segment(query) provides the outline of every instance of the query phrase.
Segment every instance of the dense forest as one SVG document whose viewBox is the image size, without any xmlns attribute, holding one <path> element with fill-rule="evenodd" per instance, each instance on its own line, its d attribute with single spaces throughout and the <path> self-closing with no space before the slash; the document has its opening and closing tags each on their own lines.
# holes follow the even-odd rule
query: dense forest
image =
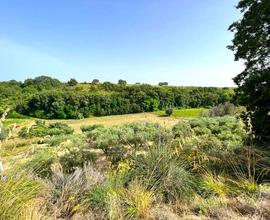
<svg viewBox="0 0 270 220">
<path fill-rule="evenodd" d="M 172 86 L 162 83 L 158 86 L 154 86 L 146 84 L 139 84 L 129 85 L 123 80 L 119 80 L 118 84 L 114 84 L 109 82 L 99 83 L 98 79 L 90 83 L 79 83 L 73 78 L 65 84 L 56 79 L 51 78 L 47 76 L 40 76 L 33 79 L 28 79 L 23 82 L 13 80 L 6 82 L 0 82 L 0 113 L 4 111 L 7 107 L 11 107 L 13 111 L 26 115 L 41 118 L 51 119 L 55 118 L 62 119 L 67 119 L 84 118 L 93 115 L 98 116 L 146 112 L 151 112 L 160 109 L 164 109 L 174 107 L 180 108 L 195 107 L 209 107 L 232 100 L 234 93 L 234 88 L 198 87 L 180 87 Z"/>
</svg>

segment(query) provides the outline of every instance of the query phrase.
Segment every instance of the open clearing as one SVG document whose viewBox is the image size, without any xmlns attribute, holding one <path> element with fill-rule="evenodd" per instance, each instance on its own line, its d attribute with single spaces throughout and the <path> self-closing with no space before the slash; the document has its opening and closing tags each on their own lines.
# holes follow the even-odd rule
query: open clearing
<svg viewBox="0 0 270 220">
<path fill-rule="evenodd" d="M 106 126 L 116 125 L 134 122 L 147 122 L 158 123 L 162 125 L 163 126 L 170 126 L 175 124 L 182 119 L 177 119 L 173 117 L 165 117 L 157 114 L 151 113 L 139 113 L 135 114 L 117 115 L 98 117 L 92 117 L 83 119 L 79 119 L 57 120 L 45 120 L 49 123 L 60 122 L 65 123 L 72 127 L 75 131 L 76 132 L 80 132 L 80 127 L 83 125 L 87 125 L 100 124 Z M 7 119 L 5 122 L 6 127 L 15 123 L 21 126 L 26 126 L 32 124 L 36 119 L 34 118 L 30 118 L 32 119 Z"/>
<path fill-rule="evenodd" d="M 100 124 L 106 126 L 116 125 L 134 122 L 149 122 L 158 123 L 164 126 L 170 126 L 175 124 L 180 120 L 175 118 L 167 117 L 162 117 L 158 115 L 151 113 L 136 113 L 138 114 L 117 115 L 109 116 L 97 117 L 93 117 L 84 119 L 76 120 L 48 120 L 48 122 L 62 122 L 67 124 L 73 128 L 74 128 L 75 132 L 80 132 L 80 127 L 83 125 L 87 125 Z"/>
<path fill-rule="evenodd" d="M 185 118 L 198 117 L 202 115 L 204 113 L 208 111 L 207 109 L 203 108 L 190 108 L 186 109 L 174 109 L 173 114 L 170 116 L 173 118 Z M 165 113 L 166 112 L 161 110 L 154 112 L 154 113 L 160 116 L 166 116 Z"/>
<path fill-rule="evenodd" d="M 164 111 L 158 111 L 151 113 L 141 113 L 121 115 L 115 115 L 99 117 L 92 117 L 83 119 L 51 120 L 45 120 L 49 123 L 60 122 L 65 123 L 72 127 L 76 132 L 80 132 L 80 127 L 83 125 L 87 125 L 100 124 L 106 126 L 116 125 L 134 122 L 147 122 L 158 123 L 163 126 L 171 126 L 182 120 L 191 118 L 198 117 L 208 110 L 207 109 L 201 108 L 194 108 L 190 109 L 175 109 L 171 117 L 167 117 Z M 32 118 L 27 119 L 7 119 L 5 122 L 5 126 L 9 126 L 15 123 L 21 126 L 26 126 L 31 124 L 38 119 Z"/>
</svg>

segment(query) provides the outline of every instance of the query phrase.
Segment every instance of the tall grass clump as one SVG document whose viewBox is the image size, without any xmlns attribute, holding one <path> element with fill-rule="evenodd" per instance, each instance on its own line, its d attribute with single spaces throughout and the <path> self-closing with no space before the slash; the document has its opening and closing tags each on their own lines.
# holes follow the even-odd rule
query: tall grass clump
<svg viewBox="0 0 270 220">
<path fill-rule="evenodd" d="M 0 180 L 0 220 L 14 220 L 23 219 L 24 211 L 30 207 L 35 205 L 35 200 L 42 189 L 43 185 L 39 182 L 26 175 L 25 172 L 21 174 L 12 174 Z"/>
<path fill-rule="evenodd" d="M 108 176 L 106 180 L 101 184 L 96 185 L 95 187 L 91 189 L 85 198 L 84 203 L 85 206 L 90 208 L 101 216 L 105 216 L 105 219 L 152 219 L 152 208 L 154 207 L 157 200 L 157 197 L 153 191 L 149 190 L 141 183 L 137 180 L 131 181 L 128 185 L 125 179 L 123 173 L 115 173 L 115 174 Z"/>
<path fill-rule="evenodd" d="M 178 199 L 182 199 L 190 197 L 194 194 L 196 186 L 196 182 L 192 174 L 186 169 L 186 165 L 176 157 L 170 151 L 167 147 L 161 146 L 151 148 L 145 155 L 139 155 L 135 157 L 133 162 L 134 166 L 133 170 L 131 170 L 131 178 L 136 178 L 140 180 L 147 188 L 147 189 L 155 191 L 158 194 L 162 194 L 164 201 L 173 201 Z"/>
<path fill-rule="evenodd" d="M 135 180 L 129 184 L 129 187 L 122 192 L 122 200 L 124 211 L 125 220 L 126 219 L 151 219 L 152 215 L 152 209 L 154 205 L 154 203 L 156 199 L 154 192 L 147 190 L 139 181 Z"/>
<path fill-rule="evenodd" d="M 53 209 L 55 214 L 59 217 L 69 217 L 73 216 L 76 212 L 80 211 L 82 208 L 81 204 L 86 193 L 92 188 L 96 185 L 102 183 L 104 179 L 101 173 L 94 169 L 92 165 L 87 164 L 82 168 L 78 168 L 72 173 L 68 174 L 64 173 L 64 172 L 60 164 L 59 164 L 52 167 L 52 177 L 48 182 L 48 186 L 50 190 L 50 194 L 47 197 L 47 201 L 49 202 L 48 206 L 52 211 Z"/>
</svg>

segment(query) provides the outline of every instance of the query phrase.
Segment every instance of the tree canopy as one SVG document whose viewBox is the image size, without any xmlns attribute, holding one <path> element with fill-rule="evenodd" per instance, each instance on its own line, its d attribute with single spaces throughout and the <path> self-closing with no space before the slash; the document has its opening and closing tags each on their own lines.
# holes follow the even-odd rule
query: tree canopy
<svg viewBox="0 0 270 220">
<path fill-rule="evenodd" d="M 130 85 L 116 84 L 108 82 L 100 83 L 79 83 L 75 86 L 70 86 L 70 84 L 64 83 L 54 79 L 43 78 L 29 79 L 26 81 L 31 83 L 22 83 L 14 81 L 0 82 L 0 112 L 8 107 L 22 114 L 40 118 L 75 118 L 88 117 L 92 115 L 98 116 L 146 112 L 151 112 L 160 109 L 165 109 L 169 107 L 177 107 L 181 108 L 192 107 L 209 107 L 232 100 L 234 92 L 233 88 L 196 87 L 154 86 L 144 84 L 136 85 Z M 32 83 L 35 81 L 40 83 Z"/>
<path fill-rule="evenodd" d="M 242 59 L 245 61 L 245 70 L 233 79 L 238 86 L 236 91 L 238 99 L 240 103 L 246 105 L 250 115 L 251 115 L 253 130 L 257 138 L 263 140 L 265 139 L 270 140 L 270 0 L 242 0 L 238 3 L 237 7 L 243 15 L 242 19 L 232 24 L 229 28 L 229 30 L 235 33 L 232 43 L 233 44 L 227 47 L 235 52 L 235 61 Z"/>
</svg>

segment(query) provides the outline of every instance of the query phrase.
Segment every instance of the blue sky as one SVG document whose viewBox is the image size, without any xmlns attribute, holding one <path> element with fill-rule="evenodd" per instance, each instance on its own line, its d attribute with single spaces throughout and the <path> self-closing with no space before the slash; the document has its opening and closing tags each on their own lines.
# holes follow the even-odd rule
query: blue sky
<svg viewBox="0 0 270 220">
<path fill-rule="evenodd" d="M 8 80 L 13 79 L 22 80 L 40 75 L 49 75 L 65 81 L 72 77 L 80 81 L 90 81 L 95 78 L 105 81 L 111 81 L 115 82 L 119 79 L 125 79 L 130 83 L 141 82 L 155 84 L 161 81 L 166 81 L 173 85 L 216 86 L 233 86 L 232 78 L 242 70 L 242 64 L 234 62 L 233 53 L 226 48 L 233 36 L 227 29 L 230 24 L 241 16 L 234 7 L 238 0 L 48 0 L 44 1 L 36 0 L 0 0 L 0 80 Z"/>
</svg>

